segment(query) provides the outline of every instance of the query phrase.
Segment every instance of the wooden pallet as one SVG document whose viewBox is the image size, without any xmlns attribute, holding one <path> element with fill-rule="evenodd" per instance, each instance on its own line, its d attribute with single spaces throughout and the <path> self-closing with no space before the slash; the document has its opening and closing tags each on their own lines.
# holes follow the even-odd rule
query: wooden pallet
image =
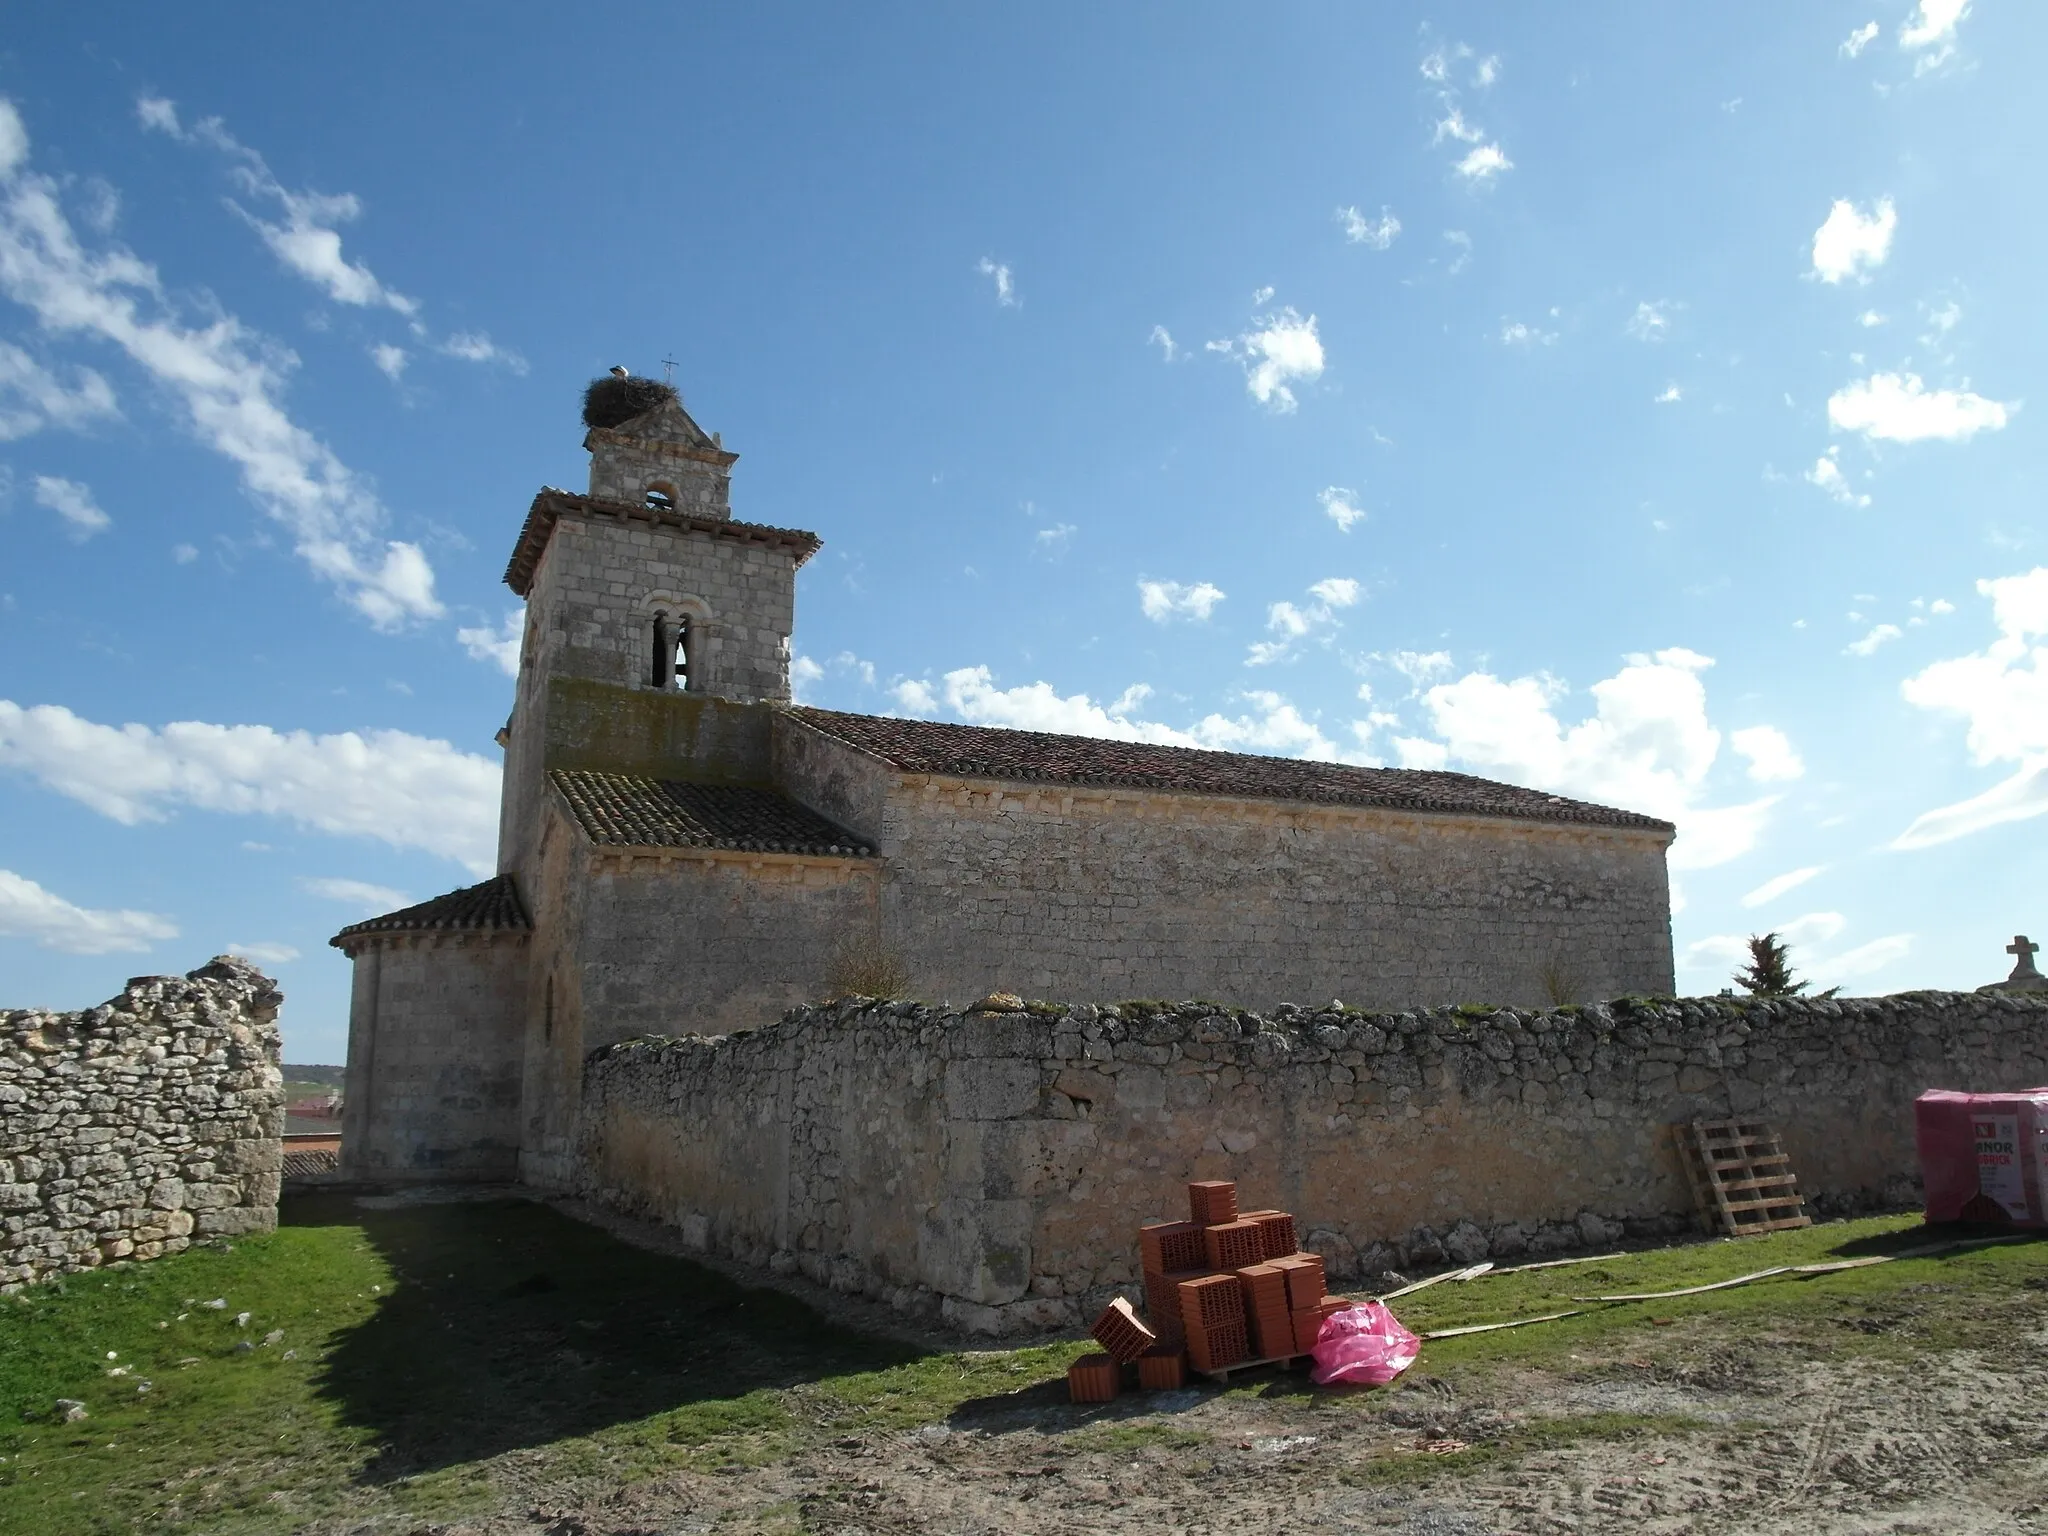
<svg viewBox="0 0 2048 1536">
<path fill-rule="evenodd" d="M 1232 1374 L 1268 1365 L 1279 1365 L 1284 1369 L 1291 1369 L 1297 1360 L 1310 1360 L 1314 1358 L 1304 1352 L 1287 1355 L 1240 1360 L 1225 1367 L 1204 1371 L 1194 1365 L 1191 1358 L 1188 1364 L 1188 1375 L 1201 1376 L 1226 1385 Z"/>
<path fill-rule="evenodd" d="M 1704 1225 L 1731 1235 L 1747 1235 L 1809 1226 L 1811 1222 L 1777 1134 L 1769 1125 L 1756 1121 L 1732 1120 L 1712 1122 L 1697 1121 L 1674 1127 Z"/>
</svg>

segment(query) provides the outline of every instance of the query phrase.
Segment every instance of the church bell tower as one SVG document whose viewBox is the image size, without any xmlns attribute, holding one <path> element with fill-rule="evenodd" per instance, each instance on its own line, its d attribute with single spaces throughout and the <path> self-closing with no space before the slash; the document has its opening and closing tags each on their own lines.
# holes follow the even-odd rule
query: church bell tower
<svg viewBox="0 0 2048 1536">
<path fill-rule="evenodd" d="M 730 478 L 737 456 L 690 418 L 673 386 L 615 369 L 585 392 L 583 445 L 591 456 L 587 494 L 544 488 L 530 508 L 504 579 L 527 604 L 514 711 L 506 733 L 506 786 L 500 838 L 500 868 L 521 863 L 547 768 L 563 766 L 649 772 L 645 742 L 695 732 L 694 721 L 710 701 L 745 706 L 787 704 L 796 571 L 820 545 L 815 534 L 736 521 L 730 510 Z M 650 694 L 675 696 L 676 721 Z"/>
</svg>

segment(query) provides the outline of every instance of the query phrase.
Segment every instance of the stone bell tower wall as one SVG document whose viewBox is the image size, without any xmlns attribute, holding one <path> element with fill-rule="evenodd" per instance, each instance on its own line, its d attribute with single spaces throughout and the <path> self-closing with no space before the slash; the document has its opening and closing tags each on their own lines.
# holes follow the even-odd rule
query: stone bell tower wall
<svg viewBox="0 0 2048 1536">
<path fill-rule="evenodd" d="M 529 593 L 529 622 L 541 627 L 530 648 L 533 664 L 550 676 L 571 676 L 631 687 L 651 686 L 652 625 L 657 612 L 689 615 L 697 632 L 689 690 L 747 702 L 789 700 L 789 637 L 793 628 L 796 554 L 788 547 L 668 524 L 621 507 L 615 516 L 587 504 L 574 515 L 559 516 Z"/>
</svg>

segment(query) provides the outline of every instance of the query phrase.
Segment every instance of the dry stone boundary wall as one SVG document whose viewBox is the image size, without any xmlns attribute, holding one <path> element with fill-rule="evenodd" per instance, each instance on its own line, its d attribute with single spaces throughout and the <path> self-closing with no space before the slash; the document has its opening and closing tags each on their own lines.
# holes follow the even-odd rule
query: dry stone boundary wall
<svg viewBox="0 0 2048 1536">
<path fill-rule="evenodd" d="M 1760 1116 L 1779 1128 L 1811 1207 L 1824 1215 L 1912 1203 L 1918 1187 L 1910 1101 L 1925 1088 L 2007 1089 L 2048 1081 L 2048 998 L 1926 992 L 1858 1000 L 1637 1000 L 1544 1011 L 1469 1008 L 1388 1014 L 1281 1007 L 1264 1016 L 1195 1002 L 955 1013 L 918 1004 L 851 1001 L 794 1010 L 771 1027 L 722 1037 L 636 1040 L 600 1049 L 586 1062 L 574 1182 L 582 1194 L 678 1225 L 690 1244 L 992 1335 L 1074 1325 L 1138 1280 L 1133 1232 L 1139 1221 L 1184 1215 L 1184 1180 L 1234 1177 L 1247 1204 L 1289 1209 L 1340 1280 L 1400 1267 L 1536 1256 L 1687 1229 L 1693 1204 L 1669 1127 L 1696 1118 Z"/>
<path fill-rule="evenodd" d="M 8 1011 L 0 1014 L 0 1292 L 50 1275 L 182 1250 L 196 1239 L 275 1229 L 284 1109 L 277 1016 L 282 996 L 269 979 L 240 959 L 222 956 L 185 976 L 133 978 L 119 997 L 84 1012 Z"/>
</svg>

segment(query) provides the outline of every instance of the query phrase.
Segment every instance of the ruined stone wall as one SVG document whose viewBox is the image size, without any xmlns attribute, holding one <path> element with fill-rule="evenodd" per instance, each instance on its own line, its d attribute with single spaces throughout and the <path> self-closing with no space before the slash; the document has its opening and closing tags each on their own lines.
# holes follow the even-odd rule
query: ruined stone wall
<svg viewBox="0 0 2048 1536">
<path fill-rule="evenodd" d="M 1859 1000 L 1621 1002 L 1552 1011 L 1459 1009 L 1387 1014 L 1276 1009 L 1267 1017 L 1198 1004 L 954 1014 L 911 1003 L 800 1008 L 773 1026 L 725 1038 L 627 1042 L 593 1054 L 585 1068 L 574 1181 L 594 1197 L 674 1223 L 697 1245 L 992 1333 L 1075 1324 L 1136 1279 L 1135 1226 L 1185 1213 L 1185 1180 L 1237 1178 L 1247 1205 L 1288 1208 L 1339 1279 L 1399 1266 L 1512 1258 L 1683 1230 L 1693 1206 L 1669 1127 L 1695 1118 L 1760 1117 L 1778 1128 L 1810 1203 L 1822 1213 L 1910 1201 L 1916 1176 L 1911 1100 L 1929 1086 L 1988 1091 L 2048 1081 L 2048 998 L 1918 993 Z"/>
<path fill-rule="evenodd" d="M 277 1015 L 282 996 L 268 979 L 240 959 L 222 956 L 186 976 L 134 978 L 119 997 L 82 1013 L 0 1012 L 0 1291 L 49 1275 L 178 1251 L 197 1238 L 272 1230 L 276 1224 L 284 1114 Z"/>
</svg>

